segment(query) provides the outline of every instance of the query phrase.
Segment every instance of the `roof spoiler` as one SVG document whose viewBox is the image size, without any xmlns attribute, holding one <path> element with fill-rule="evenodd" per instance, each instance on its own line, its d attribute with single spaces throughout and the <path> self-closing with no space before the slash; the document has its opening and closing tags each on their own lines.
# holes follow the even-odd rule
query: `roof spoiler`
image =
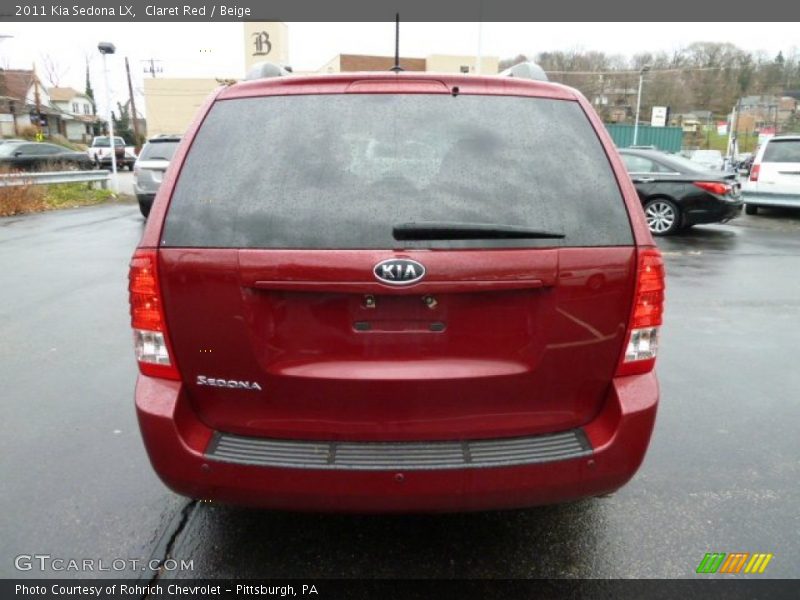
<svg viewBox="0 0 800 600">
<path fill-rule="evenodd" d="M 253 80 L 286 76 L 291 73 L 291 68 L 282 66 L 271 62 L 260 62 L 254 64 L 247 73 L 244 79 L 247 80 Z"/>
<path fill-rule="evenodd" d="M 504 76 L 522 78 L 541 81 L 549 81 L 549 80 L 544 70 L 536 63 L 531 61 L 527 61 L 515 65 L 501 72 L 500 75 Z"/>
</svg>

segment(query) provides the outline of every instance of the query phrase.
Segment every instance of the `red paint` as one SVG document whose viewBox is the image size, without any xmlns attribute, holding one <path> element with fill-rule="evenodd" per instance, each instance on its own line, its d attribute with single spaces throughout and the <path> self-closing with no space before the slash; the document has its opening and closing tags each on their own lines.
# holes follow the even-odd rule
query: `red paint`
<svg viewBox="0 0 800 600">
<path fill-rule="evenodd" d="M 569 500 L 614 490 L 630 479 L 643 459 L 654 421 L 659 389 L 650 363 L 644 374 L 615 378 L 633 318 L 643 310 L 634 303 L 644 252 L 652 243 L 636 192 L 599 118 L 580 93 L 561 85 L 497 77 L 384 73 L 281 78 L 243 83 L 218 90 L 201 109 L 174 156 L 149 219 L 139 248 L 157 249 L 172 190 L 194 136 L 214 101 L 265 95 L 365 93 L 454 93 L 543 97 L 578 102 L 591 120 L 617 177 L 630 217 L 635 244 L 627 247 L 478 250 L 298 250 L 154 249 L 171 358 L 180 368 L 181 382 L 140 375 L 136 393 L 137 410 L 147 451 L 158 474 L 174 491 L 195 497 L 271 508 L 359 511 L 437 511 L 516 507 Z M 308 440 L 398 441 L 478 439 L 541 434 L 582 427 L 595 450 L 591 457 L 518 467 L 399 472 L 297 470 L 246 466 L 207 461 L 202 454 L 215 430 L 251 436 Z M 395 288 L 375 281 L 372 270 L 377 262 L 401 256 L 424 263 L 427 276 L 418 284 Z M 197 375 L 259 383 L 260 391 L 196 385 Z"/>
<path fill-rule="evenodd" d="M 648 445 L 656 413 L 658 390 L 655 374 L 615 379 L 609 388 L 601 412 L 583 428 L 596 451 L 590 457 L 518 467 L 453 470 L 386 472 L 277 469 L 206 461 L 203 452 L 213 433 L 189 406 L 184 384 L 141 376 L 137 384 L 136 403 L 140 427 L 153 466 L 166 485 L 178 493 L 197 498 L 271 509 L 342 512 L 437 512 L 513 508 L 567 501 L 612 492 L 626 483 L 638 469 Z"/>
</svg>

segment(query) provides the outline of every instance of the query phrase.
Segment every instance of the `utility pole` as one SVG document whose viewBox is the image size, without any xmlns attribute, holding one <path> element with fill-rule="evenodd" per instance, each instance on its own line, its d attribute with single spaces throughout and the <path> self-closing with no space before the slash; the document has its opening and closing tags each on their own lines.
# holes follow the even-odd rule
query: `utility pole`
<svg viewBox="0 0 800 600">
<path fill-rule="evenodd" d="M 135 102 L 130 73 L 128 58 L 125 56 L 125 65 L 127 77 L 127 81 L 129 90 L 130 105 L 131 111 L 131 116 L 133 124 L 134 138 L 134 145 L 138 151 L 140 138 L 139 137 L 139 132 Z"/>
<path fill-rule="evenodd" d="M 114 44 L 106 42 L 100 42 L 97 47 L 103 58 L 103 65 L 106 93 L 106 97 L 108 108 L 109 142 L 109 146 L 111 155 L 112 177 L 112 188 L 115 194 L 119 194 L 119 188 L 116 159 L 116 148 L 113 123 L 113 109 L 111 89 L 109 82 L 107 63 L 107 55 L 116 53 Z"/>
<path fill-rule="evenodd" d="M 33 63 L 33 100 L 36 104 L 36 142 L 42 142 L 42 101 L 39 95 L 39 77 L 36 73 L 36 63 Z"/>
<path fill-rule="evenodd" d="M 150 73 L 151 77 L 154 78 L 156 77 L 156 73 L 160 73 L 163 72 L 163 68 L 159 65 L 156 65 L 156 63 L 160 63 L 161 61 L 157 59 L 151 58 L 146 60 L 140 61 L 145 64 L 144 71 L 146 73 Z"/>
<path fill-rule="evenodd" d="M 635 118 L 633 138 L 633 145 L 637 145 L 638 141 L 638 136 L 641 102 L 642 94 L 643 80 L 645 73 L 651 69 L 651 65 L 644 65 L 639 72 L 639 82 L 637 98 L 637 104 Z"/>
</svg>

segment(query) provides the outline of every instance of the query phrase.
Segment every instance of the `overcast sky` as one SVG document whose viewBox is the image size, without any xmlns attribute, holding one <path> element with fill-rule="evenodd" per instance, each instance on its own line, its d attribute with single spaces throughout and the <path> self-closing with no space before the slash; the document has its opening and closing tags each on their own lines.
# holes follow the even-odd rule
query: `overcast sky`
<svg viewBox="0 0 800 600">
<path fill-rule="evenodd" d="M 0 23 L 0 34 L 13 35 L 10 39 L 0 40 L 0 67 L 28 69 L 35 60 L 40 77 L 49 86 L 42 60 L 45 54 L 53 57 L 63 73 L 61 84 L 84 90 L 85 59 L 89 57 L 93 87 L 101 107 L 105 106 L 102 62 L 96 48 L 98 41 L 111 41 L 117 46 L 117 54 L 109 60 L 114 98 L 124 100 L 127 96 L 123 58 L 129 57 L 135 89 L 140 96 L 144 74 L 141 61 L 152 57 L 160 60 L 164 77 L 242 77 L 244 69 L 244 46 L 241 23 Z M 786 57 L 800 52 L 797 23 L 484 23 L 480 37 L 483 54 L 503 58 L 554 50 L 583 49 L 630 56 L 643 51 L 675 50 L 696 41 L 731 42 L 746 50 L 763 51 L 771 57 L 782 51 Z M 304 23 L 288 23 L 290 64 L 298 71 L 316 70 L 338 53 L 392 54 L 394 47 L 394 23 Z M 401 23 L 401 55 L 423 57 L 431 54 L 476 54 L 480 29 L 477 23 L 410 23 Z"/>
</svg>

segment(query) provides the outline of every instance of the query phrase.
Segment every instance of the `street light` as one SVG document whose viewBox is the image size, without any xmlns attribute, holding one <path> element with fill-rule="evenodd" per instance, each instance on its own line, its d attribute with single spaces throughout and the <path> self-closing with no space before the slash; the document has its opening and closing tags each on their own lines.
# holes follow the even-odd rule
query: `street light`
<svg viewBox="0 0 800 600">
<path fill-rule="evenodd" d="M 114 44 L 107 42 L 100 42 L 97 47 L 103 58 L 103 63 L 106 93 L 108 108 L 109 138 L 109 144 L 111 156 L 112 172 L 112 187 L 115 194 L 119 194 L 119 188 L 117 176 L 116 154 L 115 150 L 111 90 L 109 83 L 107 64 L 107 55 L 116 53 Z"/>
<path fill-rule="evenodd" d="M 645 65 L 640 69 L 639 80 L 638 92 L 637 99 L 637 104 L 634 128 L 633 145 L 637 145 L 638 139 L 638 130 L 640 113 L 642 90 L 644 74 L 651 69 L 651 65 Z"/>
</svg>

